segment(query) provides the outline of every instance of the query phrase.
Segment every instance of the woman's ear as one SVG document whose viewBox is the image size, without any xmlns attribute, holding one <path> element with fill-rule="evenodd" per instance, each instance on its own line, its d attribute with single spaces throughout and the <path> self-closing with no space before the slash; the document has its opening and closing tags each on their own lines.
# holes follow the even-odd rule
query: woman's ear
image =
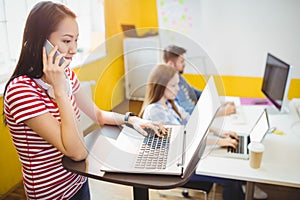
<svg viewBox="0 0 300 200">
<path fill-rule="evenodd" d="M 169 65 L 173 67 L 175 67 L 175 63 L 171 60 L 170 59 L 167 63 L 167 65 Z"/>
</svg>

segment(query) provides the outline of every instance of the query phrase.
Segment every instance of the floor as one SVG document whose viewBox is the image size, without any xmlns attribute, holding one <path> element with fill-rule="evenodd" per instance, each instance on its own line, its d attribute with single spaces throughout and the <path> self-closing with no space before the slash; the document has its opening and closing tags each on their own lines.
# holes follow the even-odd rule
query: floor
<svg viewBox="0 0 300 200">
<path fill-rule="evenodd" d="M 90 186 L 91 200 L 99 200 L 97 199 L 106 200 L 133 200 L 132 191 L 132 187 L 128 186 L 120 185 L 107 182 L 100 181 L 90 178 L 89 181 Z M 200 191 L 188 189 L 190 197 L 188 198 L 183 197 L 182 194 L 183 188 L 176 188 L 171 190 L 149 190 L 149 200 L 184 200 L 191 199 L 200 200 L 204 200 L 204 194 Z M 268 195 L 268 200 L 300 200 L 300 189 L 296 188 L 285 187 L 265 184 L 258 184 L 258 186 L 264 190 Z M 1 200 L 25 200 L 26 198 L 23 187 L 22 182 L 17 188 L 4 197 L 0 197 Z M 213 199 L 218 200 L 222 200 L 222 186 L 217 185 L 214 194 L 212 189 L 208 196 L 208 200 L 212 200 Z"/>
<path fill-rule="evenodd" d="M 99 200 L 97 199 L 106 200 L 129 200 L 133 199 L 132 191 L 132 187 L 128 186 L 120 185 L 107 182 L 100 181 L 93 179 L 89 179 L 90 190 L 91 196 L 91 200 Z M 205 199 L 204 196 L 205 194 L 200 191 L 194 190 L 188 190 L 189 194 L 189 198 L 184 198 L 182 194 L 183 188 L 177 188 L 170 190 L 149 190 L 149 200 L 166 200 L 195 199 L 200 200 Z M 0 199 L 7 200 L 26 200 L 22 183 L 17 188 L 6 196 L 1 198 Z M 215 191 L 215 200 L 222 200 L 221 193 L 221 187 L 217 186 Z M 208 196 L 208 200 L 212 200 L 212 191 Z"/>
<path fill-rule="evenodd" d="M 132 187 L 109 183 L 95 180 L 89 180 L 91 192 L 92 199 L 111 200 L 111 199 L 116 200 L 128 200 L 133 199 L 132 191 Z M 204 193 L 194 190 L 189 190 L 189 192 L 190 198 L 184 198 L 182 194 L 181 194 L 183 190 L 182 188 L 175 188 L 177 189 L 167 190 L 149 190 L 149 199 L 152 200 L 168 200 L 191 199 L 200 199 L 198 200 L 204 199 Z M 221 192 L 220 194 L 221 188 L 217 186 L 216 191 L 218 190 L 219 191 L 215 193 L 216 199 L 222 200 L 221 199 Z M 212 199 L 212 194 L 208 194 L 208 199 Z M 100 187 L 103 192 L 99 192 Z M 93 192 L 93 191 L 97 191 L 97 192 Z"/>
</svg>

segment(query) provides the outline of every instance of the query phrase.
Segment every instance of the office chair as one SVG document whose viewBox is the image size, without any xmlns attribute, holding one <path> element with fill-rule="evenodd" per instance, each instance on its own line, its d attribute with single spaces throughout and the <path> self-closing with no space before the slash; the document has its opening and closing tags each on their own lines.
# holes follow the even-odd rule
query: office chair
<svg viewBox="0 0 300 200">
<path fill-rule="evenodd" d="M 215 195 L 216 183 L 214 183 L 203 181 L 190 181 L 181 187 L 187 188 L 182 191 L 182 195 L 187 198 L 189 198 L 189 194 L 188 189 L 192 189 L 199 190 L 204 194 L 205 198 L 205 200 L 207 200 L 208 193 L 210 192 L 211 188 L 213 188 L 213 195 L 212 199 L 214 200 L 215 199 Z"/>
<path fill-rule="evenodd" d="M 186 198 L 190 198 L 188 189 L 191 189 L 200 190 L 204 195 L 205 200 L 207 200 L 208 196 L 208 194 L 212 187 L 212 200 L 214 200 L 215 199 L 216 183 L 207 182 L 201 181 L 195 181 L 191 182 L 188 182 L 182 187 L 187 188 L 182 191 L 182 195 Z"/>
<path fill-rule="evenodd" d="M 189 181 L 184 185 L 180 187 L 185 188 L 182 192 L 181 194 L 186 198 L 188 198 L 190 197 L 188 191 L 188 189 L 192 189 L 197 190 L 202 193 L 204 194 L 204 199 L 207 200 L 208 198 L 208 194 L 213 186 L 214 186 L 214 183 L 203 181 Z M 158 191 L 160 196 L 167 196 L 169 195 L 162 192 L 163 191 Z M 214 198 L 214 193 L 213 195 L 213 200 Z M 214 190 L 213 192 L 215 192 Z"/>
</svg>

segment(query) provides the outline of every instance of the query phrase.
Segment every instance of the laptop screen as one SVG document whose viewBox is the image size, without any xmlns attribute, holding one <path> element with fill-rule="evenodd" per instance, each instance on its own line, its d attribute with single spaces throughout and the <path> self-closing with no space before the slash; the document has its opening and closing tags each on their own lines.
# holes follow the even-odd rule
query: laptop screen
<svg viewBox="0 0 300 200">
<path fill-rule="evenodd" d="M 188 122 L 186 126 L 186 162 L 187 164 L 192 157 L 202 139 L 207 132 L 208 129 L 215 116 L 216 112 L 221 105 L 215 84 L 213 78 L 210 78 L 198 101 Z"/>
<path fill-rule="evenodd" d="M 250 140 L 256 142 L 261 142 L 263 139 L 266 133 L 269 132 L 270 127 L 269 124 L 267 113 L 265 109 L 264 109 L 263 113 L 262 113 L 253 127 L 250 133 Z"/>
</svg>

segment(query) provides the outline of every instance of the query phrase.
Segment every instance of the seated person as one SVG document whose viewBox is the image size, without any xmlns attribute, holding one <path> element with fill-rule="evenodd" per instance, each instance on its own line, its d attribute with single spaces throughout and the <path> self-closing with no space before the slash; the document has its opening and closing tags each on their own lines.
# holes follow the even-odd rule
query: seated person
<svg viewBox="0 0 300 200">
<path fill-rule="evenodd" d="M 193 87 L 186 81 L 182 75 L 184 71 L 185 65 L 185 60 L 184 56 L 186 52 L 186 49 L 175 45 L 169 45 L 164 49 L 163 54 L 163 59 L 165 63 L 171 66 L 177 70 L 179 74 L 179 90 L 175 98 L 175 102 L 180 106 L 187 112 L 191 114 L 201 94 L 201 91 Z M 223 105 L 218 113 L 218 116 L 223 116 L 232 114 L 236 113 L 236 108 L 234 103 L 229 101 L 223 103 Z M 255 199 L 267 199 L 268 195 L 266 193 L 256 186 L 255 185 L 254 195 Z M 226 140 L 230 141 L 218 140 L 217 144 L 224 146 L 232 141 L 224 136 L 229 136 L 230 132 L 223 131 L 220 135 Z"/>
<path fill-rule="evenodd" d="M 185 62 L 184 53 L 185 55 L 186 51 L 184 48 L 173 45 L 169 45 L 164 49 L 163 54 L 163 59 L 165 63 L 171 66 L 177 70 L 179 74 L 179 90 L 177 95 L 175 99 L 175 102 L 180 106 L 187 112 L 191 114 L 194 108 L 196 103 L 201 95 L 201 91 L 193 87 L 186 81 L 182 75 L 184 71 L 185 66 Z M 232 114 L 236 112 L 235 106 L 233 102 L 225 102 L 219 114 L 222 115 L 228 115 Z"/>
<path fill-rule="evenodd" d="M 165 64 L 161 64 L 153 69 L 149 77 L 147 87 L 145 99 L 140 113 L 139 114 L 142 118 L 159 122 L 166 124 L 170 124 L 185 125 L 190 117 L 190 114 L 177 104 L 174 100 L 179 90 L 178 84 L 179 82 L 179 75 L 177 72 L 177 70 L 170 66 Z M 223 186 L 223 200 L 235 200 L 244 199 L 244 194 L 241 186 L 241 182 L 234 180 L 194 174 L 189 181 L 202 181 L 215 182 Z M 233 139 L 226 135 L 225 138 L 221 138 L 217 141 L 223 141 L 218 144 L 224 146 L 231 146 L 236 147 L 237 143 L 237 139 Z M 236 137 L 236 133 L 231 133 L 232 137 Z"/>
</svg>

